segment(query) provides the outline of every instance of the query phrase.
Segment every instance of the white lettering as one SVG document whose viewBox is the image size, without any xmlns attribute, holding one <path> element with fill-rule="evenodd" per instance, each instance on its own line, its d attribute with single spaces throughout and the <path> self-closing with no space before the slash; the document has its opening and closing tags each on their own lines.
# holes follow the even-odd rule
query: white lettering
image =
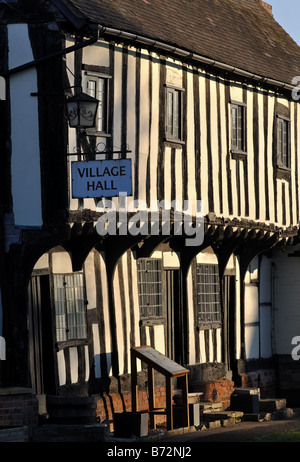
<svg viewBox="0 0 300 462">
<path fill-rule="evenodd" d="M 97 206 L 97 211 L 103 214 L 99 218 L 96 225 L 97 234 L 104 235 L 109 234 L 116 235 L 118 230 L 119 235 L 126 235 L 128 233 L 136 237 L 138 234 L 145 235 L 171 235 L 171 225 L 173 226 L 172 231 L 173 235 L 182 235 L 184 230 L 185 236 L 195 236 L 185 240 L 187 246 L 199 246 L 203 243 L 204 237 L 203 201 L 200 200 L 196 201 L 196 214 L 193 202 L 188 200 L 184 201 L 184 212 L 182 209 L 181 202 L 175 200 L 171 203 L 168 201 L 151 201 L 150 209 L 144 200 L 136 200 L 126 203 L 127 193 L 121 192 L 119 198 L 118 219 L 116 206 L 113 201 L 102 199 Z M 173 207 L 173 215 L 171 220 L 171 210 Z M 149 215 L 150 217 L 150 228 L 149 225 Z"/>
<path fill-rule="evenodd" d="M 132 457 L 137 460 L 140 457 L 142 449 L 125 449 L 117 448 L 115 445 L 113 449 L 108 449 L 107 454 L 108 457 Z"/>
<path fill-rule="evenodd" d="M 6 360 L 6 343 L 4 338 L 0 336 L 0 360 Z"/>
<path fill-rule="evenodd" d="M 292 97 L 295 101 L 299 101 L 300 99 L 300 76 L 295 76 L 292 80 L 292 85 L 294 85 L 295 86 L 293 90 L 292 91 Z"/>
<path fill-rule="evenodd" d="M 4 77 L 0 76 L 0 100 L 6 100 L 6 82 Z"/>
<path fill-rule="evenodd" d="M 296 361 L 300 359 L 300 336 L 295 336 L 292 340 L 292 345 L 296 345 L 293 349 L 291 354 L 292 358 L 292 359 Z"/>
</svg>

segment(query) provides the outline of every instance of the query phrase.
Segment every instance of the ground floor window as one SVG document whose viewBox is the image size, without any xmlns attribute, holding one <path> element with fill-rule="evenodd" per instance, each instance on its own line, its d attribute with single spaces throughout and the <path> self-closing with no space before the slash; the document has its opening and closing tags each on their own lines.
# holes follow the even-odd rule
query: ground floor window
<svg viewBox="0 0 300 462">
<path fill-rule="evenodd" d="M 163 283 L 162 260 L 158 259 L 140 259 L 138 262 L 138 284 L 139 292 L 140 314 L 141 319 L 163 317 Z"/>
<path fill-rule="evenodd" d="M 53 276 L 54 280 L 54 298 L 56 325 L 56 339 L 58 342 L 63 341 L 86 338 L 87 334 L 86 306 L 84 292 L 84 282 L 83 273 L 75 273 L 73 274 L 56 274 Z"/>
<path fill-rule="evenodd" d="M 221 322 L 220 292 L 218 266 L 213 264 L 197 264 L 197 303 L 198 325 L 203 326 L 210 326 L 216 323 L 217 324 Z"/>
</svg>

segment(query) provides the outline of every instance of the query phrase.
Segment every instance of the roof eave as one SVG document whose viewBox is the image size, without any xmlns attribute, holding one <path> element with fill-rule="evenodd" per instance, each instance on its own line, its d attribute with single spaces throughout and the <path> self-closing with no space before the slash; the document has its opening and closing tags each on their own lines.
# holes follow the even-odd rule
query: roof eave
<svg viewBox="0 0 300 462">
<path fill-rule="evenodd" d="M 259 83 L 269 85 L 278 89 L 289 90 L 293 90 L 295 86 L 286 82 L 279 81 L 265 76 L 256 74 L 240 68 L 232 66 L 222 62 L 183 49 L 170 44 L 143 36 L 120 30 L 99 25 L 99 32 L 100 36 L 108 36 L 117 37 L 122 40 L 127 40 L 158 50 L 167 52 L 174 56 L 206 65 L 215 68 L 235 74 L 239 76 L 244 77 Z"/>
<path fill-rule="evenodd" d="M 75 7 L 68 2 L 66 2 L 63 0 L 52 0 L 53 4 L 57 7 L 68 21 L 78 30 L 82 29 L 88 22 L 90 22 L 86 16 Z"/>
</svg>

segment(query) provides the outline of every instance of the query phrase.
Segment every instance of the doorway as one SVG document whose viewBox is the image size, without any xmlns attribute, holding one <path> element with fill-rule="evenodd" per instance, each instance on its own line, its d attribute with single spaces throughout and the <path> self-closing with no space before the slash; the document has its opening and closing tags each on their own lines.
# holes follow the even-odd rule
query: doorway
<svg viewBox="0 0 300 462">
<path fill-rule="evenodd" d="M 167 356 L 174 361 L 182 365 L 183 357 L 183 344 L 184 332 L 183 334 L 184 325 L 182 317 L 180 281 L 180 269 L 167 269 L 165 272 L 165 295 L 166 317 L 167 321 L 166 328 L 166 346 Z"/>
<path fill-rule="evenodd" d="M 29 328 L 30 369 L 32 386 L 37 395 L 48 394 L 55 394 L 54 352 L 53 331 L 53 327 L 51 311 L 51 302 L 50 279 L 49 273 L 42 275 L 35 275 L 30 278 L 28 289 Z"/>
<path fill-rule="evenodd" d="M 224 342 L 225 346 L 224 349 L 224 353 L 225 359 L 228 364 L 228 370 L 233 372 L 233 374 L 235 373 L 236 363 L 236 345 L 235 338 L 236 326 L 235 303 L 235 275 L 225 275 L 223 281 L 223 292 L 224 314 L 226 321 L 226 333 L 224 338 Z"/>
</svg>

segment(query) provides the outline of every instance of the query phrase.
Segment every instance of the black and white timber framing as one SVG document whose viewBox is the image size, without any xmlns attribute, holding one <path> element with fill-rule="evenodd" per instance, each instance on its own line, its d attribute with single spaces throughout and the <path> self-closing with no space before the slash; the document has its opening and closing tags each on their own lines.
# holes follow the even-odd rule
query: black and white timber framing
<svg viewBox="0 0 300 462">
<path fill-rule="evenodd" d="M 189 58 L 117 34 L 109 30 L 92 40 L 95 27 L 81 31 L 59 10 L 52 5 L 48 21 L 27 23 L 11 20 L 0 26 L 2 49 L 0 58 L 2 74 L 6 76 L 8 87 L 5 130 L 1 135 L 0 147 L 7 157 L 2 162 L 3 172 L 4 222 L 6 226 L 5 257 L 6 271 L 2 271 L 3 334 L 6 338 L 8 359 L 3 366 L 2 383 L 32 385 L 38 394 L 97 393 L 107 389 L 110 379 L 130 375 L 130 347 L 148 344 L 190 368 L 190 380 L 210 380 L 232 375 L 238 384 L 241 363 L 252 362 L 257 369 L 272 368 L 275 355 L 287 354 L 287 348 L 279 333 L 278 319 L 274 322 L 276 303 L 283 289 L 274 272 L 282 249 L 290 249 L 296 261 L 300 212 L 299 182 L 300 178 L 300 104 L 292 98 L 290 85 L 283 87 Z M 96 199 L 72 197 L 71 161 L 86 159 L 86 145 L 92 150 L 94 159 L 130 158 L 132 162 L 132 199 L 144 201 L 150 209 L 151 201 L 204 201 L 204 242 L 199 246 L 186 247 L 185 236 L 109 236 L 100 236 L 95 229 L 99 213 Z M 79 153 L 76 131 L 67 127 L 64 99 L 80 85 L 86 91 L 88 75 L 107 79 L 107 133 L 87 132 Z M 83 274 L 87 323 L 87 337 L 75 340 L 59 341 L 55 338 L 54 281 L 56 275 Z M 141 259 L 160 260 L 162 274 L 163 316 L 153 319 L 140 319 L 138 263 Z M 217 265 L 220 285 L 221 322 L 208 325 L 198 323 L 197 268 L 200 264 Z M 181 89 L 182 135 L 180 140 L 166 139 L 166 88 Z M 245 151 L 233 152 L 231 144 L 231 107 L 234 103 L 244 107 L 245 133 Z M 277 117 L 289 122 L 289 164 L 284 168 L 277 163 Z M 172 309 L 177 310 L 175 318 L 167 317 Z"/>
</svg>

